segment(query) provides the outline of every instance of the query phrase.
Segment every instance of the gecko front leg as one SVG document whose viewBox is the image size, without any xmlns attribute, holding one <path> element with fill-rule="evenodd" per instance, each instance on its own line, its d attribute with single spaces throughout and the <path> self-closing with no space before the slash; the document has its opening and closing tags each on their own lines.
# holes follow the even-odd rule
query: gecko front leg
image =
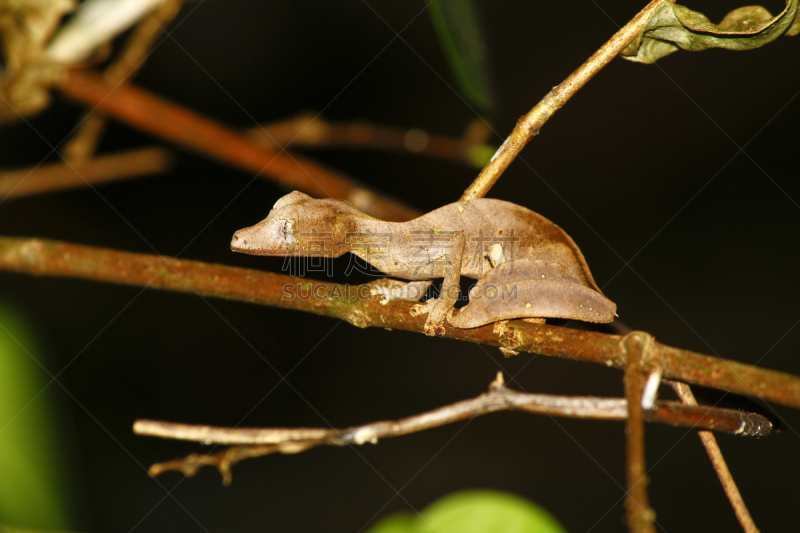
<svg viewBox="0 0 800 533">
<path fill-rule="evenodd" d="M 414 306 L 411 311 L 412 317 L 427 313 L 428 317 L 424 329 L 425 334 L 431 336 L 441 336 L 445 333 L 444 321 L 458 299 L 460 287 L 460 278 L 464 248 L 466 241 L 463 232 L 456 233 L 450 267 L 446 269 L 441 291 L 439 297 Z"/>
</svg>

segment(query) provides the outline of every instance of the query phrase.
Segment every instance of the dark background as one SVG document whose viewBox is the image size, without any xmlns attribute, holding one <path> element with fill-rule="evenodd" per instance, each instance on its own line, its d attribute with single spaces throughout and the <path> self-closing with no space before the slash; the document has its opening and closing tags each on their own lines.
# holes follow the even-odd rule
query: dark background
<svg viewBox="0 0 800 533">
<path fill-rule="evenodd" d="M 295 456 L 272 456 L 235 466 L 233 485 L 225 488 L 212 468 L 189 480 L 173 473 L 152 480 L 145 466 L 208 448 L 133 436 L 130 424 L 138 418 L 244 426 L 344 426 L 405 416 L 481 393 L 501 368 L 528 392 L 621 395 L 623 373 L 602 367 L 526 354 L 505 360 L 496 349 L 395 331 L 361 330 L 329 318 L 239 303 L 106 284 L 1 273 L 0 298 L 17 306 L 34 322 L 46 348 L 48 366 L 67 390 L 50 387 L 61 410 L 78 530 L 105 532 L 229 531 L 358 532 L 388 512 L 420 510 L 439 497 L 462 488 L 495 488 L 522 494 L 552 511 L 570 532 L 623 531 L 624 425 L 503 413 L 355 449 L 318 449 Z M 559 223 L 581 247 L 600 286 L 618 305 L 621 320 L 671 345 L 800 375 L 800 322 L 797 231 L 800 226 L 797 125 L 800 114 L 800 39 L 783 38 L 751 52 L 679 52 L 650 67 L 616 59 L 555 116 L 492 190 L 490 196 L 520 203 Z M 457 136 L 476 115 L 457 93 L 422 2 L 362 1 L 273 2 L 229 0 L 187 4 L 135 83 L 237 128 L 278 120 L 311 108 L 334 120 L 363 119 Z M 0 207 L 0 234 L 31 236 L 278 271 L 283 260 L 232 254 L 227 247 L 233 231 L 262 219 L 286 189 L 181 151 L 177 168 L 170 175 L 4 202 Z M 641 7 L 644 2 L 480 2 L 500 108 L 494 124 L 499 145 L 519 117 L 582 62 Z M 738 526 L 697 437 L 687 430 L 649 425 L 646 434 L 651 498 L 662 531 L 735 531 Z M 799 517 L 800 412 L 774 405 L 788 429 L 759 441 L 720 435 L 719 441 L 757 524 L 765 531 L 793 531 Z M 314 151 L 312 156 L 425 211 L 454 201 L 478 173 L 474 168 L 417 156 L 351 151 Z M 35 165 L 68 134 L 81 112 L 58 95 L 52 107 L 29 122 L 15 125 L 0 132 L 0 161 L 7 168 Z M 154 140 L 115 123 L 108 129 L 103 152 L 149 144 Z M 705 1 L 690 4 L 717 22 L 734 6 Z M 348 261 L 344 257 L 334 265 L 339 281 Z M 766 5 L 775 14 L 784 4 L 773 0 Z"/>
</svg>

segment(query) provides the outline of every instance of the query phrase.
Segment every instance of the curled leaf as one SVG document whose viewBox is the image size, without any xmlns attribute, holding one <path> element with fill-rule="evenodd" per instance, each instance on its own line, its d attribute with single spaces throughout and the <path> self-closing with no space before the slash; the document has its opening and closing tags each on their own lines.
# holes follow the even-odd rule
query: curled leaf
<svg viewBox="0 0 800 533">
<path fill-rule="evenodd" d="M 681 5 L 665 2 L 657 7 L 647 22 L 643 31 L 620 55 L 628 60 L 645 63 L 651 63 L 680 49 L 691 51 L 699 51 L 714 48 L 720 48 L 732 50 L 748 50 L 760 47 L 771 42 L 784 34 L 792 36 L 800 32 L 800 21 L 796 20 L 798 0 L 787 0 L 785 9 L 779 14 L 774 16 L 762 6 L 746 6 L 730 11 L 719 24 L 711 23 L 706 16 Z"/>
</svg>

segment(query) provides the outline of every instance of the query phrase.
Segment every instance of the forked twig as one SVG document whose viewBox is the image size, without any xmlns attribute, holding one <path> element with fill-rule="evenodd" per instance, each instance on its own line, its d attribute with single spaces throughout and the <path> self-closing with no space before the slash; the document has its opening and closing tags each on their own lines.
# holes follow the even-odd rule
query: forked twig
<svg viewBox="0 0 800 533">
<path fill-rule="evenodd" d="M 751 516 L 728 467 L 713 433 L 706 430 L 699 430 L 698 435 L 705 448 L 724 490 L 743 529 L 747 533 L 755 533 L 759 532 Z M 698 405 L 689 385 L 679 382 L 672 382 L 671 385 L 673 389 L 684 404 L 694 406 Z"/>
<path fill-rule="evenodd" d="M 509 389 L 505 386 L 502 374 L 498 372 L 488 391 L 480 396 L 448 405 L 420 414 L 394 421 L 381 421 L 343 429 L 307 428 L 231 428 L 183 424 L 146 420 L 135 421 L 134 429 L 135 434 L 213 444 L 234 445 L 231 449 L 209 454 L 192 454 L 185 458 L 153 465 L 149 472 L 154 476 L 166 471 L 177 470 L 190 477 L 203 465 L 213 465 L 219 469 L 226 484 L 231 480 L 230 467 L 243 459 L 277 453 L 298 453 L 320 445 L 338 446 L 374 444 L 383 439 L 401 436 L 500 411 L 517 411 L 563 417 L 611 420 L 624 420 L 627 416 L 627 401 L 621 398 L 573 397 L 523 393 Z M 644 420 L 692 427 L 698 424 L 703 427 L 740 434 L 743 420 L 740 412 L 724 409 L 708 410 L 704 408 L 687 409 L 685 405 L 675 402 L 659 402 L 657 408 L 646 413 Z M 751 436 L 764 436 L 770 430 L 768 421 L 749 418 L 748 427 L 758 432 Z M 751 417 L 760 415 L 746 414 Z"/>
<path fill-rule="evenodd" d="M 546 121 L 595 75 L 615 57 L 642 32 L 650 16 L 659 5 L 669 0 L 653 0 L 615 34 L 585 62 L 560 84 L 552 89 L 540 102 L 518 121 L 514 129 L 498 150 L 494 156 L 460 198 L 466 200 L 484 197 L 506 169 L 524 147 L 540 130 Z"/>
</svg>

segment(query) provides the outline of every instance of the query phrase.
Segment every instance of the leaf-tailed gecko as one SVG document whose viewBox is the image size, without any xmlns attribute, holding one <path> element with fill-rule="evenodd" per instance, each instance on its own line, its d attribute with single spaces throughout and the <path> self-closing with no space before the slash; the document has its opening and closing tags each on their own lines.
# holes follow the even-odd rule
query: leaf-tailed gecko
<svg viewBox="0 0 800 533">
<path fill-rule="evenodd" d="M 383 279 L 372 283 L 372 294 L 381 294 L 383 303 L 393 299 L 420 300 L 434 278 L 444 278 L 440 295 L 412 308 L 412 314 L 429 313 L 424 331 L 430 335 L 444 334 L 444 321 L 457 328 L 470 328 L 513 318 L 562 318 L 596 322 L 612 322 L 617 306 L 603 294 L 595 282 L 582 254 L 571 238 L 559 227 L 539 214 L 510 202 L 483 198 L 453 203 L 406 222 L 387 222 L 368 216 L 341 199 L 314 199 L 297 190 L 278 200 L 266 219 L 253 226 L 236 231 L 231 242 L 231 250 L 255 255 L 339 257 L 347 252 L 354 253 L 383 273 L 412 282 Z M 459 310 L 453 309 L 459 295 L 459 280 L 462 275 L 479 280 L 469 293 L 469 304 Z"/>
</svg>

